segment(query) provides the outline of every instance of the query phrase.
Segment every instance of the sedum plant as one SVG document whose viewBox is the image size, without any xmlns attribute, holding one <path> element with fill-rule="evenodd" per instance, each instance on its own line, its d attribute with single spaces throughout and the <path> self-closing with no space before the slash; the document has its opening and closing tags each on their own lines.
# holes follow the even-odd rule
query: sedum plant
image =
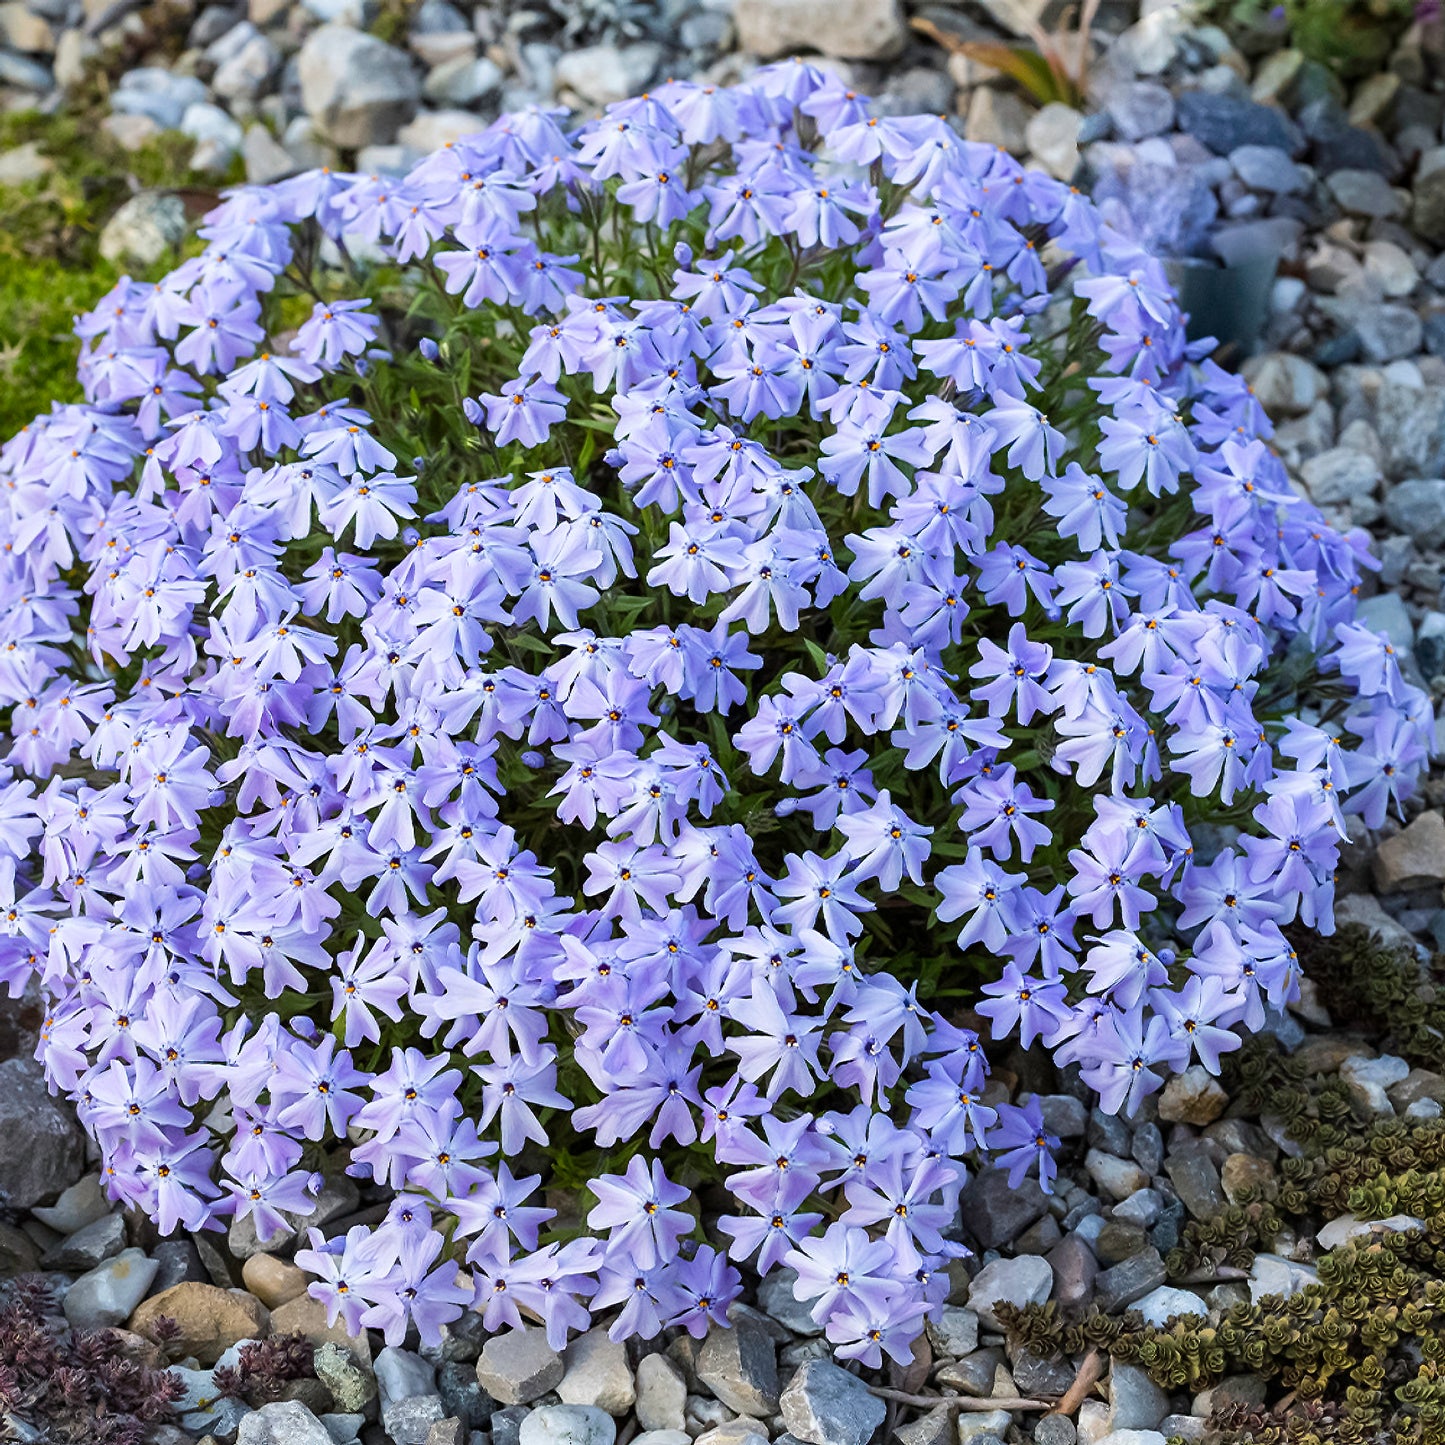
<svg viewBox="0 0 1445 1445">
<path fill-rule="evenodd" d="M 3 792 L 4 978 L 50 1000 L 39 1057 L 103 1148 L 110 1194 L 173 1228 L 252 1228 L 265 1240 L 311 1209 L 326 1168 L 393 1190 L 391 1214 L 298 1252 L 334 1318 L 424 1340 L 471 1307 L 491 1330 L 538 1318 L 556 1344 L 600 1315 L 618 1338 L 722 1322 L 748 1268 L 796 1270 L 795 1291 L 845 1356 L 899 1359 L 944 1294 L 969 1156 L 1052 1174 L 1039 1108 L 998 1103 L 979 1038 L 953 1006 L 968 996 L 991 1032 L 1078 1062 L 1109 1110 L 1126 1109 L 1196 1058 L 1208 1067 L 1295 995 L 1299 970 L 1282 925 L 1331 926 L 1332 868 L 1348 812 L 1376 825 L 1405 796 L 1431 745 L 1432 712 L 1385 639 L 1353 620 L 1366 551 L 1291 491 L 1249 390 L 1190 343 L 1159 265 L 1105 228 L 1087 198 L 930 118 L 881 119 L 831 75 L 793 60 L 730 89 L 672 82 L 569 133 L 557 111 L 519 113 L 426 159 L 403 180 L 322 172 L 229 194 L 201 228 L 204 249 L 155 286 L 122 281 L 79 325 L 86 403 L 53 408 L 3 448 L 0 692 L 11 709 Z"/>
</svg>

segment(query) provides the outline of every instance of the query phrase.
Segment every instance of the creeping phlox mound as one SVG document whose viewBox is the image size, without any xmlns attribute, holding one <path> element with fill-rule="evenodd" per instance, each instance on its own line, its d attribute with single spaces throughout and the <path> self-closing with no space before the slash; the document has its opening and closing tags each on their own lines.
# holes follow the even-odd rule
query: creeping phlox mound
<svg viewBox="0 0 1445 1445">
<path fill-rule="evenodd" d="M 1 974 L 17 992 L 37 976 L 49 1006 L 39 1057 L 104 1150 L 107 1189 L 163 1227 L 278 1230 L 309 1211 L 328 1169 L 396 1190 L 387 1219 L 300 1250 L 333 1314 L 396 1340 L 480 1308 L 490 1329 L 537 1317 L 556 1343 L 607 1311 L 616 1337 L 723 1321 L 743 1265 L 796 1270 L 796 1291 L 846 1356 L 899 1359 L 943 1294 L 967 1155 L 1052 1172 L 1038 1107 L 986 1106 L 987 1065 L 976 1034 L 933 1011 L 971 997 L 996 1036 L 1041 1041 L 1120 1110 L 1196 1059 L 1208 1067 L 1298 989 L 1285 923 L 1331 928 L 1332 868 L 1349 813 L 1377 825 L 1408 790 L 1432 746 L 1432 711 L 1383 638 L 1353 620 L 1364 549 L 1291 491 L 1250 392 L 1191 343 L 1159 265 L 1106 227 L 1085 197 L 930 118 L 880 119 L 830 75 L 788 61 L 731 90 L 673 82 L 569 133 L 559 111 L 512 115 L 394 179 L 320 172 L 228 195 L 199 230 L 206 247 L 155 286 L 124 281 L 79 323 L 86 404 L 56 407 L 3 448 L 0 692 L 11 716 L 0 805 Z"/>
</svg>

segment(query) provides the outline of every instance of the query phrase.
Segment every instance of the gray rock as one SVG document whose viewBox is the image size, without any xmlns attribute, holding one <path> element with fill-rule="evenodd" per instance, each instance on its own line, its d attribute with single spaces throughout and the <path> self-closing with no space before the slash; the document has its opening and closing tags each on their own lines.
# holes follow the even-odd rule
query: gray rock
<svg viewBox="0 0 1445 1445">
<path fill-rule="evenodd" d="M 20 90 L 44 94 L 54 87 L 54 75 L 49 67 L 35 59 L 0 49 L 0 83 Z"/>
<path fill-rule="evenodd" d="M 636 1402 L 635 1408 L 638 1421 L 644 1431 L 682 1430 L 685 1424 L 686 1383 L 678 1368 L 663 1354 L 647 1354 L 638 1361 L 635 1377 Z"/>
<path fill-rule="evenodd" d="M 741 50 L 769 60 L 799 50 L 816 49 L 839 59 L 874 60 L 891 57 L 902 49 L 908 34 L 899 0 L 830 0 L 825 11 L 813 0 L 737 0 L 733 13 Z"/>
<path fill-rule="evenodd" d="M 983 1398 L 991 1395 L 996 1374 L 1000 1366 L 1005 1363 L 1002 1351 L 992 1346 L 972 1352 L 958 1360 L 942 1366 L 936 1373 L 937 1383 L 974 1398 Z"/>
<path fill-rule="evenodd" d="M 18 0 L 7 0 L 0 7 L 0 43 L 13 50 L 36 55 L 47 55 L 53 53 L 55 46 L 55 33 L 42 14 L 37 13 Z"/>
<path fill-rule="evenodd" d="M 779 1382 L 773 1341 L 758 1323 L 739 1313 L 729 1328 L 712 1325 L 698 1353 L 696 1363 L 696 1376 L 724 1405 L 740 1414 L 763 1418 L 778 1412 Z"/>
<path fill-rule="evenodd" d="M 110 97 L 111 110 L 122 114 L 147 116 L 163 129 L 174 129 L 178 127 L 188 107 L 207 100 L 206 86 L 194 76 L 181 76 L 157 67 L 144 67 L 126 72 Z"/>
<path fill-rule="evenodd" d="M 1322 506 L 1346 504 L 1360 496 L 1370 496 L 1377 492 L 1382 480 L 1380 461 L 1367 452 L 1341 446 L 1320 453 L 1303 462 L 1301 470 L 1311 500 Z"/>
<path fill-rule="evenodd" d="M 770 1270 L 759 1283 L 757 1294 L 758 1306 L 767 1315 L 795 1335 L 806 1337 L 822 1334 L 822 1328 L 812 1318 L 808 1302 L 799 1300 L 794 1293 L 794 1286 L 798 1278 L 796 1271 L 786 1266 L 779 1265 Z"/>
<path fill-rule="evenodd" d="M 1054 1273 L 1053 1298 L 1065 1309 L 1080 1309 L 1093 1298 L 1095 1283 L 1099 1270 L 1096 1258 L 1086 1241 L 1074 1233 L 1067 1235 L 1047 1256 Z"/>
<path fill-rule="evenodd" d="M 1110 1313 L 1130 1304 L 1166 1282 L 1167 1272 L 1158 1248 L 1150 1246 L 1130 1258 L 1099 1273 L 1094 1282 L 1095 1301 L 1103 1312 Z"/>
<path fill-rule="evenodd" d="M 938 1319 L 927 1321 L 926 1329 L 929 1339 L 937 1353 L 954 1358 L 959 1358 L 970 1353 L 978 1347 L 979 1320 L 975 1311 L 945 1304 Z"/>
<path fill-rule="evenodd" d="M 385 1347 L 377 1354 L 372 1364 L 383 1406 L 389 1401 L 404 1399 L 411 1396 L 431 1394 L 435 1387 L 435 1367 L 416 1353 L 395 1347 Z"/>
<path fill-rule="evenodd" d="M 1380 842 L 1374 860 L 1374 876 L 1377 892 L 1386 893 L 1429 887 L 1445 881 L 1445 822 L 1435 810 L 1426 810 L 1413 819 L 1408 826 Z M 1341 1067 L 1341 1074 L 1353 1094 L 1358 1088 L 1362 1105 L 1372 1088 L 1376 1096 L 1407 1076 L 1409 1067 L 1403 1061 L 1391 1055 L 1379 1060 L 1349 1059 Z M 1387 634 L 1403 664 L 1408 657 L 1412 639 L 1406 635 Z"/>
<path fill-rule="evenodd" d="M 1135 1125 L 1130 1146 L 1130 1155 L 1151 1177 L 1158 1174 L 1162 1166 L 1163 1154 L 1163 1136 L 1157 1124 L 1149 1121 Z"/>
<path fill-rule="evenodd" d="M 1077 1438 L 1077 1432 L 1073 1421 L 1065 1415 L 1051 1414 L 1040 1419 L 1034 1429 L 1033 1441 L 1035 1445 L 1074 1445 Z"/>
<path fill-rule="evenodd" d="M 1079 140 L 1083 118 L 1077 110 L 1061 102 L 1050 102 L 1030 118 L 1025 128 L 1025 142 L 1033 160 L 1057 179 L 1068 181 L 1072 179 L 1080 163 Z"/>
<path fill-rule="evenodd" d="M 1034 1179 L 1025 1178 L 1018 1189 L 1010 1188 L 1007 1172 L 996 1168 L 980 1169 L 962 1193 L 959 1203 L 961 1218 L 965 1229 L 985 1249 L 997 1249 L 1011 1242 L 1025 1229 L 1048 1210 L 1048 1198 Z"/>
<path fill-rule="evenodd" d="M 435 67 L 427 76 L 423 86 L 425 98 L 435 104 L 459 107 L 470 107 L 495 97 L 501 88 L 503 77 L 501 69 L 487 57 L 464 56 Z"/>
<path fill-rule="evenodd" d="M 482 1428 L 488 1423 L 496 1407 L 495 1403 L 477 1382 L 474 1361 L 449 1361 L 439 1366 L 437 1388 L 447 1415 L 460 1417 L 469 1429 Z"/>
<path fill-rule="evenodd" d="M 1328 390 L 1327 382 L 1322 372 L 1303 357 L 1284 352 L 1269 352 L 1250 358 L 1243 367 L 1244 376 L 1253 388 L 1260 403 L 1271 416 L 1276 418 L 1301 415 L 1309 411 Z"/>
<path fill-rule="evenodd" d="M 1082 1101 L 1068 1094 L 1031 1096 L 1037 1099 L 1046 1129 L 1062 1140 L 1083 1137 L 1088 1125 L 1088 1108 Z"/>
<path fill-rule="evenodd" d="M 985 85 L 974 88 L 969 103 L 963 132 L 969 140 L 1002 148 L 1014 154 L 1020 153 L 1027 147 L 1027 127 L 1032 115 L 1029 106 L 1012 92 Z"/>
<path fill-rule="evenodd" d="M 0 186 L 22 186 L 42 179 L 54 169 L 54 162 L 42 153 L 37 142 L 29 142 L 0 152 Z"/>
<path fill-rule="evenodd" d="M 246 129 L 241 149 L 246 171 L 247 182 L 263 186 L 297 173 L 303 168 L 294 157 L 279 143 L 264 125 L 254 123 Z"/>
<path fill-rule="evenodd" d="M 122 1324 L 146 1296 L 157 1271 L 156 1263 L 137 1248 L 129 1248 L 79 1277 L 64 1296 L 63 1310 L 68 1321 L 75 1328 L 97 1329 Z"/>
<path fill-rule="evenodd" d="M 464 1421 L 457 1417 L 449 1417 L 432 1424 L 423 1445 L 469 1445 L 469 1429 Z"/>
<path fill-rule="evenodd" d="M 1163 1210 L 1163 1198 L 1158 1191 L 1150 1187 L 1143 1187 L 1114 1205 L 1113 1216 L 1147 1229 L 1156 1222 Z"/>
<path fill-rule="evenodd" d="M 237 1435 L 240 1425 L 254 1413 L 246 1403 L 219 1394 L 211 1371 L 191 1370 L 174 1367 L 168 1372 L 181 1381 L 185 1393 L 175 1405 L 182 1427 L 197 1434 L 212 1434 L 216 1437 L 229 1439 Z"/>
<path fill-rule="evenodd" d="M 267 1403 L 241 1420 L 236 1445 L 334 1445 L 330 1432 L 305 1404 L 295 1400 Z"/>
<path fill-rule="evenodd" d="M 521 1423 L 518 1439 L 520 1445 L 612 1445 L 616 1437 L 616 1424 L 610 1415 L 596 1407 L 562 1404 L 542 1406 L 531 1411 Z"/>
<path fill-rule="evenodd" d="M 85 1167 L 83 1140 L 72 1114 L 50 1094 L 41 1068 L 30 1060 L 16 1058 L 0 1063 L 0 1195 L 11 1209 L 24 1210 L 57 1197 L 80 1179 Z"/>
<path fill-rule="evenodd" d="M 1025 1349 L 1018 1349 L 1009 1364 L 1019 1395 L 1030 1396 L 1058 1396 L 1066 1392 L 1076 1375 L 1075 1366 L 1065 1357 L 1046 1357 L 1037 1355 Z"/>
<path fill-rule="evenodd" d="M 1098 1189 L 1116 1202 L 1149 1185 L 1149 1177 L 1141 1167 L 1131 1161 L 1116 1157 L 1097 1148 L 1088 1150 L 1085 1160 L 1085 1166 Z"/>
<path fill-rule="evenodd" d="M 190 105 L 183 115 L 179 129 L 184 134 L 198 141 L 212 141 L 221 143 L 232 151 L 240 150 L 244 137 L 242 127 L 225 111 L 218 106 L 205 102 Z"/>
<path fill-rule="evenodd" d="M 113 1206 L 105 1196 L 98 1173 L 89 1173 L 64 1190 L 53 1205 L 36 1207 L 30 1210 L 34 1218 L 59 1234 L 70 1235 L 110 1213 Z"/>
<path fill-rule="evenodd" d="M 1396 1056 L 1385 1055 L 1378 1058 L 1353 1056 L 1340 1063 L 1339 1074 L 1349 1093 L 1352 1105 L 1365 1118 L 1393 1116 L 1395 1111 L 1386 1089 L 1408 1076 L 1411 1067 L 1405 1060 Z M 1429 843 L 1409 851 L 1420 856 L 1420 862 L 1406 862 L 1398 871 L 1399 882 L 1394 874 L 1386 872 L 1387 881 L 1401 888 L 1442 880 L 1428 876 L 1445 863 L 1445 825 L 1437 813 L 1422 813 L 1406 830 L 1385 841 L 1392 843 L 1406 836 L 1425 819 L 1433 820 Z M 1395 865 L 1398 860 L 1392 854 L 1388 862 Z M 1398 850 L 1403 858 L 1406 850 Z"/>
<path fill-rule="evenodd" d="M 623 100 L 643 89 L 651 78 L 662 58 L 662 46 L 651 42 L 640 42 L 621 47 L 611 44 L 591 45 L 565 51 L 556 63 L 555 76 L 558 89 L 567 88 L 592 105 L 600 107 Z"/>
<path fill-rule="evenodd" d="M 975 1413 L 961 1414 L 958 1421 L 958 1438 L 961 1445 L 1001 1445 L 1005 1435 L 1013 1421 L 1012 1416 L 1005 1410 L 992 1410 Z"/>
<path fill-rule="evenodd" d="M 1200 1148 L 1175 1153 L 1166 1161 L 1165 1169 L 1180 1199 L 1193 1217 L 1200 1220 L 1209 1219 L 1226 1206 L 1218 1169 L 1208 1154 Z"/>
<path fill-rule="evenodd" d="M 85 1271 L 120 1253 L 125 1247 L 126 1233 L 124 1218 L 121 1214 L 109 1214 L 85 1226 L 63 1240 L 44 1255 L 40 1261 L 43 1268 L 70 1271 Z"/>
<path fill-rule="evenodd" d="M 1384 363 L 1417 354 L 1421 349 L 1423 338 L 1423 324 L 1413 308 L 1395 302 L 1361 308 L 1355 315 L 1353 328 L 1369 361 Z"/>
<path fill-rule="evenodd" d="M 1248 145 L 1237 148 L 1229 156 L 1230 165 L 1241 181 L 1252 189 L 1279 195 L 1297 194 L 1309 188 L 1309 178 L 1307 172 L 1290 159 L 1286 152 L 1275 147 Z"/>
<path fill-rule="evenodd" d="M 1154 81 L 1132 81 L 1109 88 L 1105 107 L 1118 135 L 1125 141 L 1134 142 L 1165 133 L 1172 128 L 1175 117 L 1174 99 L 1166 87 Z"/>
<path fill-rule="evenodd" d="M 1328 176 L 1326 184 L 1331 194 L 1342 209 L 1350 214 L 1379 219 L 1393 217 L 1403 212 L 1405 203 L 1378 171 L 1370 169 L 1340 169 Z"/>
<path fill-rule="evenodd" d="M 1042 1303 L 1049 1298 L 1054 1282 L 1052 1269 L 1047 1260 L 1036 1256 L 1022 1256 L 1011 1259 L 997 1259 L 987 1264 L 971 1282 L 967 1304 L 989 1328 L 1000 1329 L 1001 1324 L 995 1312 L 995 1304 L 1007 1302 L 1021 1307 L 1031 1303 Z"/>
<path fill-rule="evenodd" d="M 0 185 L 25 185 L 44 178 L 55 169 L 55 161 L 40 152 L 39 142 L 29 140 L 22 146 L 14 146 L 0 153 Z"/>
<path fill-rule="evenodd" d="M 1437 477 L 1445 473 L 1445 393 L 1438 388 L 1413 387 L 1394 383 L 1388 379 L 1380 389 L 1375 408 L 1375 425 L 1383 446 L 1385 474 L 1391 479 Z"/>
<path fill-rule="evenodd" d="M 218 68 L 210 83 L 216 94 L 233 101 L 238 99 L 255 100 L 265 91 L 280 70 L 282 58 L 272 40 L 250 26 L 251 32 Z"/>
<path fill-rule="evenodd" d="M 322 134 L 339 146 L 354 148 L 390 142 L 399 127 L 415 114 L 420 89 L 410 56 L 375 37 L 346 25 L 332 24 L 320 27 L 308 37 L 298 56 L 298 72 L 303 108 Z"/>
<path fill-rule="evenodd" d="M 518 1445 L 521 1424 L 530 1412 L 523 1406 L 505 1406 L 494 1413 L 489 1424 L 492 1445 Z"/>
<path fill-rule="evenodd" d="M 338 1410 L 347 1413 L 360 1413 L 378 1393 L 377 1381 L 371 1370 L 360 1365 L 349 1349 L 334 1342 L 326 1342 L 316 1347 L 313 1363 L 316 1376 L 330 1391 Z"/>
<path fill-rule="evenodd" d="M 338 1174 L 326 1177 L 313 1210 L 308 1214 L 279 1211 L 291 1227 L 289 1231 L 283 1229 L 262 1243 L 256 1232 L 254 1215 L 249 1215 L 231 1225 L 227 1235 L 227 1244 L 231 1254 L 241 1261 L 262 1253 L 283 1253 L 309 1227 L 320 1228 L 331 1220 L 355 1212 L 359 1203 L 359 1191 L 355 1182 L 347 1176 Z"/>
<path fill-rule="evenodd" d="M 381 1412 L 382 1425 L 393 1445 L 425 1445 L 433 1426 L 443 1420 L 445 1413 L 440 1396 L 434 1393 L 414 1395 L 384 1403 Z"/>
<path fill-rule="evenodd" d="M 883 1401 L 871 1393 L 860 1378 L 828 1360 L 808 1361 L 798 1369 L 781 1395 L 780 1406 L 783 1422 L 792 1436 L 811 1445 L 865 1445 L 886 1417 L 886 1407 Z"/>
<path fill-rule="evenodd" d="M 901 1445 L 953 1445 L 956 1435 L 951 1412 L 942 1406 L 895 1427 L 893 1438 Z M 1073 1445 L 1073 1436 L 1067 1441 L 1059 1441 L 1056 1445 Z"/>
<path fill-rule="evenodd" d="M 1386 296 L 1394 298 L 1408 296 L 1419 282 L 1419 273 L 1413 260 L 1403 248 L 1389 240 L 1376 240 L 1365 243 L 1364 271 L 1366 275 L 1378 283 Z"/>
<path fill-rule="evenodd" d="M 100 254 L 117 266 L 132 266 L 145 269 L 156 265 L 185 238 L 187 228 L 183 203 L 177 195 L 155 191 L 142 191 L 123 204 L 103 229 L 98 244 Z"/>
<path fill-rule="evenodd" d="M 1435 245 L 1445 244 L 1445 168 L 1437 168 L 1428 172 L 1424 170 L 1425 158 L 1422 156 L 1421 168 L 1413 187 L 1410 225 L 1416 234 Z"/>
<path fill-rule="evenodd" d="M 1417 546 L 1428 548 L 1439 546 L 1445 539 L 1445 478 L 1405 480 L 1387 491 L 1384 504 L 1385 515 L 1388 522 L 1402 534 L 1414 538 Z"/>
<path fill-rule="evenodd" d="M 388 1344 L 373 1362 L 377 1386 L 381 1393 L 381 1406 L 386 1407 L 387 1400 L 404 1400 L 413 1394 L 431 1394 L 436 1388 L 436 1367 L 410 1350 L 397 1350 Z"/>
<path fill-rule="evenodd" d="M 573 1339 L 567 1347 L 564 1358 L 565 1375 L 555 1388 L 563 1403 L 595 1406 L 614 1416 L 621 1416 L 630 1411 L 636 1398 L 633 1375 L 628 1365 L 625 1344 L 610 1338 L 605 1327 L 597 1327 Z"/>
<path fill-rule="evenodd" d="M 1110 1399 L 1108 1423 L 1111 1430 L 1154 1429 L 1169 1410 L 1169 1397 L 1150 1377 L 1146 1371 L 1138 1366 L 1116 1360 L 1111 1363 L 1109 1383 Z"/>
<path fill-rule="evenodd" d="M 528 1404 L 558 1385 L 566 1371 L 562 1358 L 548 1343 L 544 1331 L 535 1327 L 525 1327 L 494 1336 L 488 1340 L 477 1361 L 476 1374 L 480 1386 L 495 1399 L 505 1405 Z"/>
<path fill-rule="evenodd" d="M 1251 145 L 1271 147 L 1295 154 L 1301 149 L 1302 138 L 1293 123 L 1279 110 L 1232 96 L 1197 90 L 1184 92 L 1176 102 L 1180 128 L 1217 154 L 1225 157 L 1242 146 Z"/>
<path fill-rule="evenodd" d="M 1445 613 L 1431 610 L 1425 613 L 1417 629 L 1414 651 L 1417 663 L 1427 681 L 1445 673 Z"/>
</svg>

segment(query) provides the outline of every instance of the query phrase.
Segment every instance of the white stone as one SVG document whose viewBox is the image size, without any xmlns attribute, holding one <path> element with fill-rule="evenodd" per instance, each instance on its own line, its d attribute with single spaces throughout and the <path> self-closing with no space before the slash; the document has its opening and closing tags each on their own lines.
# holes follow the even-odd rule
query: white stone
<svg viewBox="0 0 1445 1445">
<path fill-rule="evenodd" d="M 1025 128 L 1026 146 L 1034 161 L 1056 178 L 1067 182 L 1072 178 L 1080 162 L 1078 139 L 1083 119 L 1077 110 L 1060 102 L 1050 102 L 1029 119 Z"/>
<path fill-rule="evenodd" d="M 1424 1221 L 1415 1217 L 1401 1214 L 1378 1220 L 1361 1220 L 1347 1213 L 1329 1222 L 1317 1232 L 1316 1239 L 1323 1249 L 1332 1250 L 1352 1239 L 1366 1238 L 1379 1234 L 1401 1232 L 1424 1228 Z"/>
<path fill-rule="evenodd" d="M 567 1347 L 564 1358 L 566 1372 L 556 1388 L 562 1403 L 596 1407 L 613 1416 L 622 1416 L 631 1409 L 636 1398 L 633 1376 L 628 1366 L 625 1344 L 610 1338 L 606 1328 L 599 1326 L 573 1339 Z"/>
<path fill-rule="evenodd" d="M 1286 1298 L 1319 1281 L 1317 1273 L 1312 1267 L 1272 1254 L 1256 1254 L 1248 1280 L 1252 1303 L 1268 1295 L 1277 1295 Z"/>
<path fill-rule="evenodd" d="M 616 1424 L 610 1415 L 596 1407 L 563 1404 L 540 1407 L 532 1410 L 522 1422 L 518 1436 L 519 1445 L 612 1445 L 616 1437 Z"/>
<path fill-rule="evenodd" d="M 678 1368 L 663 1354 L 647 1354 L 639 1360 L 635 1375 L 635 1410 L 638 1421 L 645 1432 L 681 1431 L 685 1424 L 686 1383 Z"/>
<path fill-rule="evenodd" d="M 489 58 L 464 55 L 438 65 L 430 71 L 423 84 L 423 92 L 427 100 L 437 105 L 467 107 L 493 96 L 499 91 L 503 80 L 502 70 Z"/>
<path fill-rule="evenodd" d="M 1141 1313 L 1147 1323 L 1161 1326 L 1173 1315 L 1207 1316 L 1207 1307 L 1198 1295 L 1186 1290 L 1168 1286 L 1160 1286 L 1128 1307 Z"/>
<path fill-rule="evenodd" d="M 378 38 L 345 25 L 329 24 L 316 29 L 304 43 L 297 62 L 303 107 L 321 132 L 338 146 L 355 148 L 389 142 L 416 111 L 419 87 L 411 58 Z"/>
<path fill-rule="evenodd" d="M 299 1401 L 270 1402 L 244 1418 L 240 1424 L 236 1445 L 333 1445 L 330 1432 L 308 1407 Z"/>
<path fill-rule="evenodd" d="M 818 0 L 737 0 L 733 16 L 742 50 L 767 60 L 795 52 L 815 49 L 840 59 L 873 60 L 891 57 L 903 48 L 907 35 L 902 6 L 898 0 Z"/>
<path fill-rule="evenodd" d="M 557 87 L 570 90 L 589 104 L 600 107 L 626 99 L 642 89 L 652 77 L 662 57 L 661 47 L 652 41 L 621 47 L 610 44 L 591 45 L 565 51 L 556 63 L 555 75 Z"/>
</svg>

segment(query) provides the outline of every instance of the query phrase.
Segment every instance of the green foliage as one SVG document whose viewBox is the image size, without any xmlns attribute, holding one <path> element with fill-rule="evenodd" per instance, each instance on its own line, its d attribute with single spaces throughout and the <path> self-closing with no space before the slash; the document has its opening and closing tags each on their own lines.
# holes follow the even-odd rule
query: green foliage
<svg viewBox="0 0 1445 1445">
<path fill-rule="evenodd" d="M 1207 1438 L 1215 1445 L 1404 1445 L 1445 1445 L 1445 1120 L 1356 1123 L 1347 1091 L 1337 1077 L 1281 1053 L 1274 1040 L 1257 1035 L 1230 1060 L 1225 1082 L 1244 1115 L 1273 1115 L 1303 1148 L 1302 1157 L 1285 1159 L 1269 1186 L 1238 1192 L 1234 1203 L 1210 1220 L 1188 1224 L 1166 1263 L 1175 1281 L 1250 1267 L 1256 1249 L 1268 1249 L 1288 1230 L 1303 1238 L 1345 1212 L 1369 1220 L 1405 1213 L 1424 1221 L 1421 1229 L 1356 1238 L 1317 1260 L 1319 1281 L 1292 1295 L 1233 1305 L 1214 1325 L 1189 1317 L 1150 1327 L 1136 1311 L 1110 1318 L 1097 1310 L 1066 1319 L 1055 1305 L 998 1309 L 1015 1343 L 1044 1356 L 1101 1348 L 1115 1359 L 1139 1364 L 1165 1389 L 1199 1391 L 1234 1373 L 1262 1374 L 1278 1400 L 1266 1409 L 1233 1404 L 1215 1411 Z M 1412 1062 L 1437 1064 L 1439 1012 L 1434 981 L 1445 958 L 1421 967 L 1403 951 L 1383 949 L 1360 927 L 1346 927 L 1330 939 L 1311 939 L 1305 963 L 1335 1016 L 1377 1029 Z"/>
<path fill-rule="evenodd" d="M 187 168 L 194 141 L 175 133 L 164 134 L 134 153 L 126 153 L 99 127 L 96 105 L 47 117 L 34 111 L 0 115 L 0 152 L 32 142 L 53 165 L 47 176 L 18 186 L 0 186 L 0 436 L 8 437 L 54 402 L 80 399 L 75 371 L 78 344 L 71 331 L 75 315 L 94 304 L 118 279 L 118 271 L 99 256 L 98 241 L 105 224 L 135 189 L 192 183 L 191 197 L 200 207 L 214 195 L 215 178 L 192 177 Z M 171 257 L 157 270 L 157 275 L 174 263 Z"/>
<path fill-rule="evenodd" d="M 1212 16 L 1233 33 L 1263 37 L 1277 35 L 1282 27 L 1291 45 L 1343 78 L 1359 78 L 1381 69 L 1416 13 L 1412 0 L 1286 0 L 1282 6 L 1269 0 L 1222 0 L 1211 7 Z"/>
</svg>

